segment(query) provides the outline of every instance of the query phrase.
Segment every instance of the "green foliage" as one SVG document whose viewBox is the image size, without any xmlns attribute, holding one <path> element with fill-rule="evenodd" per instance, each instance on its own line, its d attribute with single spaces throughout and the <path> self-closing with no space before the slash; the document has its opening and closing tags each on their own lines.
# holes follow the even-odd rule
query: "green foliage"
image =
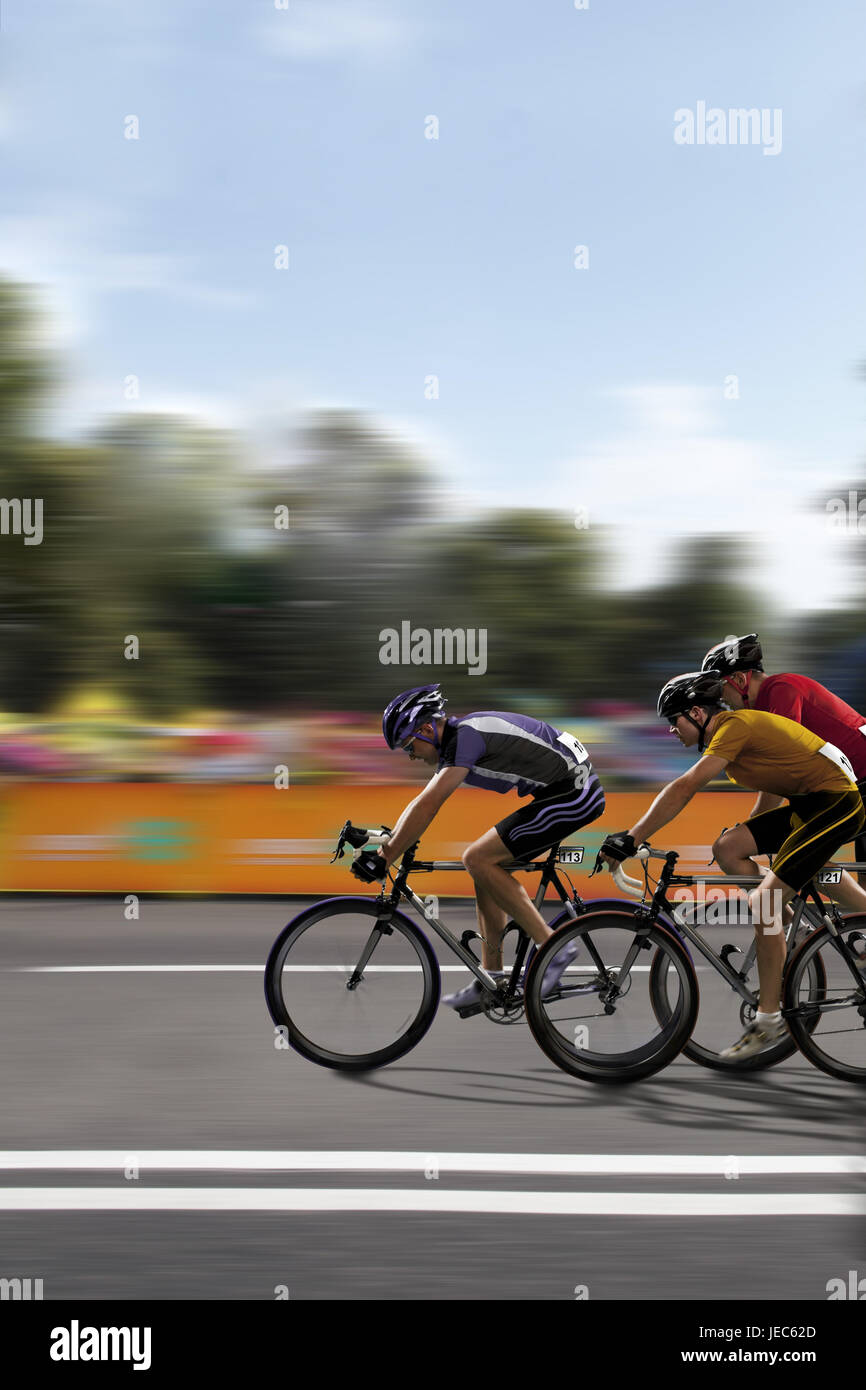
<svg viewBox="0 0 866 1390">
<path fill-rule="evenodd" d="M 629 593 L 616 588 L 607 537 L 602 528 L 577 529 L 571 517 L 532 509 L 532 477 L 527 478 L 526 509 L 467 515 L 407 443 L 353 411 L 315 412 L 298 433 L 281 441 L 277 462 L 252 467 L 241 439 L 191 420 L 135 412 L 107 420 L 85 442 L 65 442 L 39 437 L 43 405 L 59 380 L 57 363 L 40 338 L 39 321 L 26 288 L 0 280 L 0 491 L 4 497 L 44 499 L 44 543 L 26 547 L 19 536 L 0 536 L 0 705 L 23 711 L 49 708 L 68 687 L 87 681 L 124 691 L 147 714 L 161 718 L 190 705 L 230 708 L 379 709 L 398 688 L 442 678 L 454 708 L 508 705 L 559 713 L 576 711 L 590 701 L 654 705 L 658 688 L 672 673 L 697 666 L 705 649 L 728 634 L 758 629 L 766 642 L 796 646 L 797 631 L 767 610 L 750 579 L 751 553 L 745 538 L 696 537 L 671 554 L 664 582 Z M 488 670 L 482 678 L 455 666 L 383 665 L 380 632 L 408 620 L 414 628 L 486 630 Z M 859 618 L 837 615 L 803 629 L 809 658 L 819 664 L 830 643 L 857 637 Z M 141 641 L 139 661 L 124 660 L 123 642 L 132 633 Z M 275 527 L 275 509 L 288 507 L 289 529 Z"/>
</svg>

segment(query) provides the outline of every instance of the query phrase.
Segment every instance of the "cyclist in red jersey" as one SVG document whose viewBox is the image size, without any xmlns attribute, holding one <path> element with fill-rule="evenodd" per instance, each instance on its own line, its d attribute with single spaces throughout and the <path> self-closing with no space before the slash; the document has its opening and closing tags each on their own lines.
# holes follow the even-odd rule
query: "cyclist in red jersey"
<svg viewBox="0 0 866 1390">
<path fill-rule="evenodd" d="M 711 648 L 704 657 L 701 670 L 718 672 L 726 685 L 725 699 L 732 709 L 755 709 L 792 719 L 842 751 L 851 764 L 866 806 L 866 718 L 818 682 L 808 677 L 792 673 L 768 675 L 764 672 L 762 650 L 757 633 L 730 638 Z M 775 828 L 769 818 L 753 826 L 753 820 L 783 806 L 783 798 L 767 792 L 760 792 L 747 822 L 723 832 L 713 847 L 714 857 L 726 873 L 744 873 L 752 854 L 765 852 L 761 847 L 765 829 L 771 839 Z M 834 886 L 833 897 L 848 910 L 866 911 L 866 872 L 859 875 L 860 888 L 850 874 L 845 873 L 840 884 Z M 853 841 L 856 861 L 866 862 L 866 834 Z"/>
</svg>

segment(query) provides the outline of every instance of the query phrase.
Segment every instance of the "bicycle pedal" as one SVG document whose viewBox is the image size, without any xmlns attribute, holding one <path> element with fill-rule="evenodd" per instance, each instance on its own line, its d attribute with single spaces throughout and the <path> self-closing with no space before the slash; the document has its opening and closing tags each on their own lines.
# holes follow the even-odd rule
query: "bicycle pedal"
<svg viewBox="0 0 866 1390">
<path fill-rule="evenodd" d="M 454 1010 L 460 1018 L 468 1018 L 483 1012 L 483 1003 L 478 1003 Z"/>
</svg>

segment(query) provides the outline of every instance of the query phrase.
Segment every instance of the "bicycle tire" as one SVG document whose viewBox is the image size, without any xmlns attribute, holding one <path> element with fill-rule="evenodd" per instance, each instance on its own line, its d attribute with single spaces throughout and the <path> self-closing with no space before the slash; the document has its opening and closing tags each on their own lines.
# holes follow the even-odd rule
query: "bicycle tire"
<svg viewBox="0 0 866 1390">
<path fill-rule="evenodd" d="M 568 1044 L 548 1018 L 541 999 L 542 983 L 550 960 L 572 939 L 580 940 L 588 934 L 612 927 L 634 934 L 641 919 L 626 909 L 584 913 L 569 926 L 560 928 L 535 954 L 525 989 L 526 1017 L 536 1042 L 547 1057 L 563 1070 L 582 1079 L 600 1084 L 615 1085 L 645 1078 L 663 1069 L 678 1055 L 689 1036 L 697 1017 L 699 1001 L 698 980 L 688 953 L 677 936 L 658 923 L 649 923 L 646 939 L 649 945 L 665 951 L 676 964 L 683 991 L 682 999 L 673 1019 L 659 1023 L 662 1031 L 657 1038 L 630 1053 L 596 1055 L 595 1061 L 587 1051 Z M 637 1060 L 625 1061 L 631 1055 Z"/>
<path fill-rule="evenodd" d="M 426 935 L 407 917 L 397 910 L 388 914 L 388 925 L 401 934 L 417 955 L 423 975 L 423 988 L 420 1006 L 403 1033 L 386 1047 L 354 1056 L 336 1052 L 312 1041 L 290 1016 L 281 987 L 282 973 L 289 953 L 294 945 L 319 922 L 350 914 L 375 919 L 381 916 L 381 905 L 367 897 L 346 897 L 324 900 L 306 909 L 291 921 L 278 936 L 270 950 L 265 970 L 264 983 L 267 1006 L 274 1024 L 287 1030 L 287 1040 L 293 1049 L 308 1060 L 325 1067 L 347 1071 L 373 1070 L 396 1060 L 415 1047 L 430 1027 L 436 1014 L 441 990 L 441 978 L 438 960 Z"/>
<path fill-rule="evenodd" d="M 778 1064 L 798 1052 L 798 1044 L 792 1035 L 775 1045 L 747 1060 L 728 1059 L 697 1042 L 693 1034 L 684 1045 L 682 1051 L 684 1055 L 697 1064 L 710 1069 L 732 1073 L 757 1072 Z M 658 950 L 654 956 L 650 970 L 650 995 L 652 1003 L 660 1022 L 664 1022 L 670 1008 L 663 976 L 664 958 Z M 822 992 L 826 986 L 826 974 L 819 955 L 813 963 L 814 976 L 811 987 L 813 992 Z M 730 994 L 739 999 L 732 989 Z M 699 1026 L 699 1015 L 695 1027 Z M 817 1018 L 811 1026 L 816 1026 Z"/>
<path fill-rule="evenodd" d="M 807 1017 L 797 1011 L 800 1004 L 799 989 L 811 958 L 825 949 L 835 951 L 834 939 L 827 927 L 823 927 L 805 938 L 793 953 L 783 981 L 783 1005 L 791 1032 L 800 1050 L 813 1065 L 827 1074 L 839 1079 L 860 1084 L 866 1084 L 866 979 L 860 978 L 861 1003 L 850 1005 L 859 1021 L 855 1026 L 856 1033 L 862 1031 L 862 1066 L 853 1066 L 831 1059 L 818 1043 L 817 1026 L 820 1019 L 820 1011 L 811 1028 L 807 1024 Z M 845 918 L 845 932 L 854 925 L 851 918 Z M 856 982 L 852 975 L 850 982 L 851 989 L 856 991 Z"/>
<path fill-rule="evenodd" d="M 563 908 L 547 925 L 551 931 L 557 931 L 565 922 L 577 920 L 567 909 Z M 529 947 L 522 971 L 522 980 L 528 979 L 528 973 L 538 948 L 535 942 L 530 939 Z"/>
</svg>

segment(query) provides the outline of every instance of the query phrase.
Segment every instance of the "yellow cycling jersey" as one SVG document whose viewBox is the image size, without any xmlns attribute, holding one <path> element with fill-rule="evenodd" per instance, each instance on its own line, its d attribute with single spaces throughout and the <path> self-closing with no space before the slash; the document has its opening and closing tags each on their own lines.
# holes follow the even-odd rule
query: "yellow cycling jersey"
<svg viewBox="0 0 866 1390">
<path fill-rule="evenodd" d="M 703 756 L 715 755 L 728 760 L 726 771 L 730 779 L 745 788 L 790 797 L 821 791 L 846 791 L 857 783 L 853 771 L 841 751 L 801 725 L 785 717 L 757 710 L 722 712 L 715 717 L 712 736 Z"/>
</svg>

